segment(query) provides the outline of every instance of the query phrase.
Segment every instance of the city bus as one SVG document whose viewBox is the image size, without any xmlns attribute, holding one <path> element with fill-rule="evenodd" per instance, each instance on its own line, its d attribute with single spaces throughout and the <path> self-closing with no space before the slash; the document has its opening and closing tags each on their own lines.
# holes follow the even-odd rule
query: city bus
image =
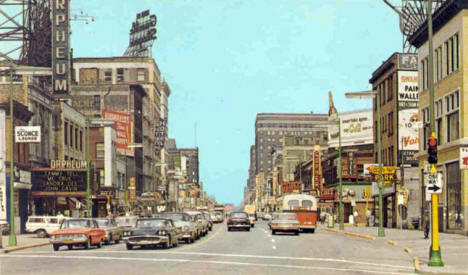
<svg viewBox="0 0 468 275">
<path fill-rule="evenodd" d="M 296 213 L 298 219 L 300 223 L 300 229 L 304 232 L 308 231 L 314 233 L 317 223 L 318 213 L 317 209 L 318 201 L 316 197 L 312 195 L 302 194 L 291 194 L 283 197 L 282 200 L 282 212 Z"/>
</svg>

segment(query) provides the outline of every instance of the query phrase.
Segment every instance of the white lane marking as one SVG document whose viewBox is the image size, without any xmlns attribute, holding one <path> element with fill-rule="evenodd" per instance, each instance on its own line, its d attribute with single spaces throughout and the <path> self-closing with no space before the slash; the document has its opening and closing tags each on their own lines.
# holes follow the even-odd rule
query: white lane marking
<svg viewBox="0 0 468 275">
<path fill-rule="evenodd" d="M 407 274 L 409 273 L 370 270 L 358 269 L 342 268 L 320 267 L 313 266 L 291 265 L 268 264 L 250 263 L 241 262 L 219 261 L 193 260 L 181 259 L 166 259 L 144 258 L 132 258 L 108 257 L 86 256 L 79 256 L 73 255 L 69 256 L 27 255 L 0 255 L 0 258 L 48 258 L 71 259 L 106 260 L 118 260 L 139 261 L 162 262 L 181 262 L 192 263 L 215 264 L 232 265 L 247 266 L 270 267 L 298 269 L 321 270 L 330 270 L 348 272 L 360 272 L 376 274 L 393 274 L 398 275 L 403 274 Z"/>
<path fill-rule="evenodd" d="M 78 253 L 107 253 L 150 254 L 164 254 L 183 255 L 206 256 L 234 257 L 243 258 L 271 259 L 289 260 L 308 261 L 314 261 L 335 262 L 352 264 L 363 265 L 368 265 L 384 267 L 401 268 L 409 269 L 413 270 L 415 268 L 408 266 L 393 265 L 387 264 L 382 264 L 367 262 L 354 261 L 342 259 L 326 258 L 319 258 L 297 257 L 279 256 L 257 255 L 226 254 L 216 253 L 192 252 L 151 251 L 128 251 L 124 250 L 120 251 L 108 250 L 96 250 L 92 251 L 88 250 L 63 250 L 65 251 L 55 252 L 55 254 L 59 254 L 65 253 L 69 254 Z M 40 251 L 34 252 L 12 252 L 17 255 L 33 256 L 37 254 L 49 254 L 52 252 Z"/>
<path fill-rule="evenodd" d="M 202 244 L 206 243 L 212 239 L 222 231 L 223 227 L 221 225 L 218 230 L 215 232 L 213 232 L 211 236 L 205 239 L 203 239 L 195 243 L 190 246 L 186 246 L 178 248 L 178 250 L 185 250 L 187 249 L 196 247 Z"/>
<path fill-rule="evenodd" d="M 271 248 L 276 249 L 276 246 L 272 245 L 274 246 Z"/>
<path fill-rule="evenodd" d="M 272 238 L 271 240 L 274 244 L 276 242 L 275 239 Z"/>
</svg>

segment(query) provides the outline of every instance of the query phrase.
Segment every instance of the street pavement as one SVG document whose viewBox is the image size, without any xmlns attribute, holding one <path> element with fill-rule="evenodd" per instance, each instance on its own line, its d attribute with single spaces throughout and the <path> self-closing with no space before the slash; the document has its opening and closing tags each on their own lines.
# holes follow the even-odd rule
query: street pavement
<svg viewBox="0 0 468 275">
<path fill-rule="evenodd" d="M 194 243 L 169 249 L 138 249 L 127 251 L 124 244 L 104 246 L 100 249 L 95 248 L 87 250 L 83 249 L 68 250 L 64 247 L 55 253 L 50 245 L 23 250 L 0 255 L 0 274 L 133 274 L 243 274 L 392 274 L 413 274 L 414 269 L 411 258 L 400 248 L 373 241 L 322 230 L 317 230 L 314 234 L 302 232 L 299 236 L 289 235 L 271 235 L 266 223 L 260 220 L 250 232 L 240 231 L 227 232 L 226 224 L 216 224 L 208 235 Z"/>
</svg>

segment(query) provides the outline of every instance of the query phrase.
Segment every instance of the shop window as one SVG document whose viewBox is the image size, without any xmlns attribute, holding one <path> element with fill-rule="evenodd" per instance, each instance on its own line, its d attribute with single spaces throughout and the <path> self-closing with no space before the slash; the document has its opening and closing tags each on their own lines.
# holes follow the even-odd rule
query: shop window
<svg viewBox="0 0 468 275">
<path fill-rule="evenodd" d="M 463 227 L 464 219 L 462 211 L 462 200 L 461 179 L 461 175 L 459 167 L 459 162 L 455 162 L 446 165 L 447 187 L 447 219 L 446 224 L 448 229 L 462 229 Z"/>
<path fill-rule="evenodd" d="M 65 122 L 64 125 L 64 143 L 67 147 L 68 145 L 68 140 L 69 126 L 68 122 Z"/>
<path fill-rule="evenodd" d="M 104 158 L 104 143 L 96 143 L 96 159 L 101 160 L 105 159 Z"/>
<path fill-rule="evenodd" d="M 117 82 L 123 82 L 124 80 L 124 69 L 122 68 L 117 68 L 117 72 L 116 79 L 117 77 Z"/>
<path fill-rule="evenodd" d="M 447 114 L 446 112 L 447 134 L 447 142 L 450 142 L 459 139 L 460 135 L 459 134 L 459 95 L 458 91 L 447 95 L 445 98 L 446 108 Z"/>
<path fill-rule="evenodd" d="M 105 70 L 104 73 L 104 81 L 107 82 L 112 82 L 112 70 Z"/>
</svg>

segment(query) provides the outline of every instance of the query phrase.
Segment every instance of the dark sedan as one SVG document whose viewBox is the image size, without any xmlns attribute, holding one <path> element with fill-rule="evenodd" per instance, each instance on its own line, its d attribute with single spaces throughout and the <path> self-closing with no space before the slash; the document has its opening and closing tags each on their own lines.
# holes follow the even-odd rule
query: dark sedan
<svg viewBox="0 0 468 275">
<path fill-rule="evenodd" d="M 248 216 L 249 215 L 245 212 L 231 212 L 229 216 L 227 221 L 227 225 L 228 231 L 230 231 L 235 228 L 238 229 L 244 229 L 248 231 L 250 231 L 251 225 Z"/>
<path fill-rule="evenodd" d="M 136 227 L 130 230 L 130 235 L 126 240 L 127 244 L 126 245 L 127 249 L 130 250 L 136 246 L 145 247 L 149 246 L 153 247 L 161 245 L 164 248 L 168 248 L 176 245 L 177 247 L 181 232 L 180 228 L 175 226 L 172 220 L 163 218 L 145 218 L 143 219 L 138 219 L 136 223 Z"/>
</svg>

